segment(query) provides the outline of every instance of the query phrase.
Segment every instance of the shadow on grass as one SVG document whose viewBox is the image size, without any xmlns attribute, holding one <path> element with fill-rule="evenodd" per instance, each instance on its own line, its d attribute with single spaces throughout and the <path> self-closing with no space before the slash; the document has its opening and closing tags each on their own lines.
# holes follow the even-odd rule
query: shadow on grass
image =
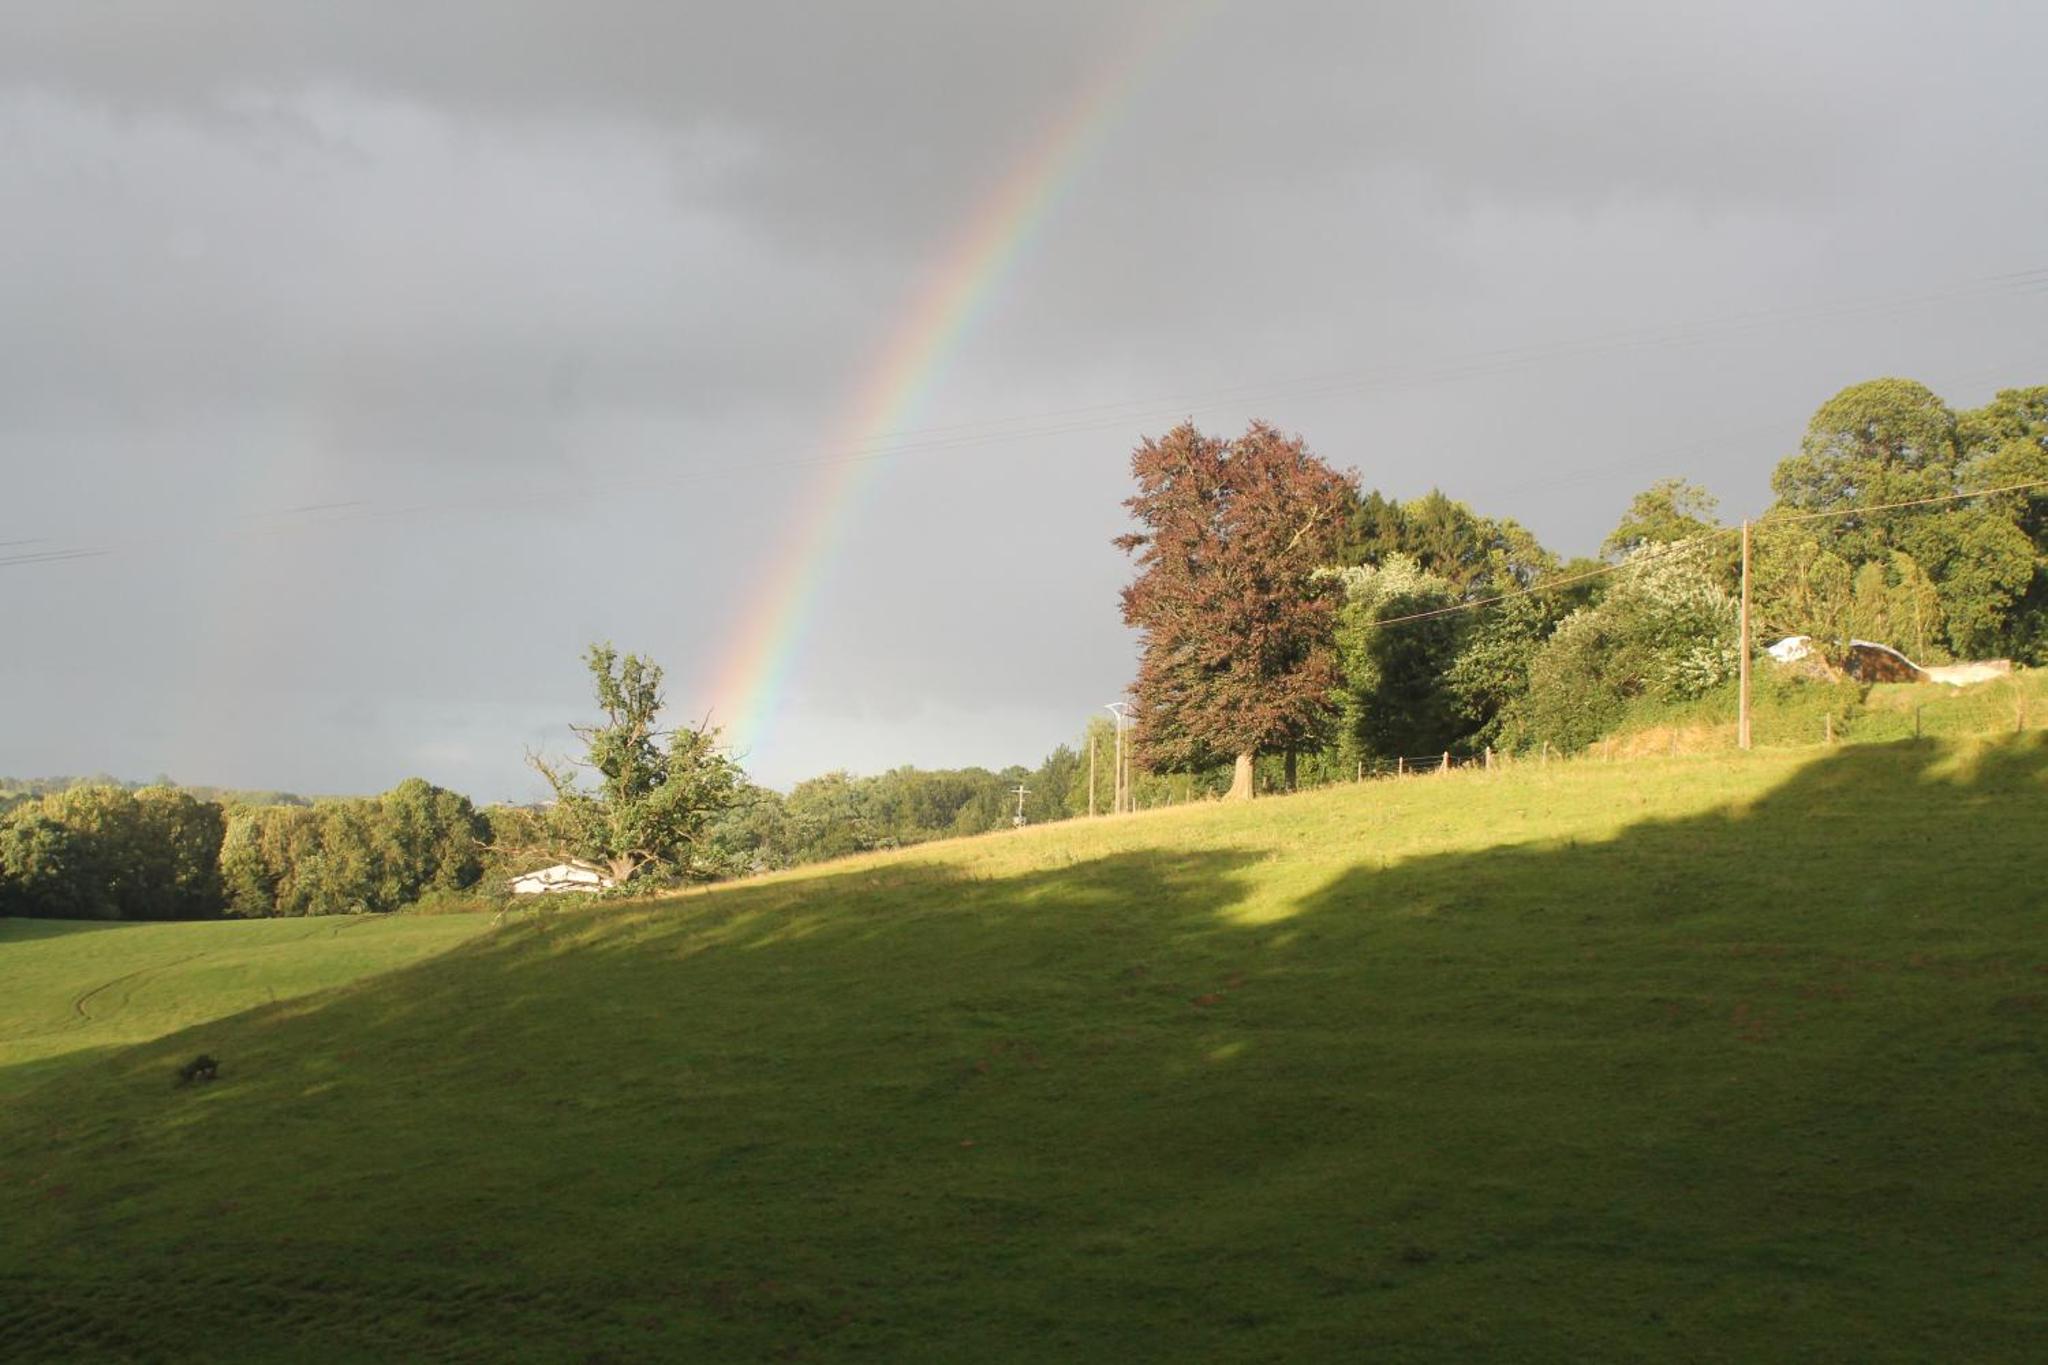
<svg viewBox="0 0 2048 1365">
<path fill-rule="evenodd" d="M 1021 979 L 1099 967 L 1107 954 L 1131 953 L 1165 922 L 1180 932 L 1222 932 L 1222 914 L 1242 893 L 1241 871 L 1257 853 L 1214 850 L 1183 854 L 1161 851 L 1119 854 L 1011 876 L 980 877 L 956 864 L 908 858 L 868 869 L 725 887 L 679 898 L 526 912 L 486 937 L 370 981 L 309 994 L 203 1024 L 141 1046 L 80 1055 L 104 1074 L 110 1061 L 161 1065 L 249 1029 L 267 1032 L 295 1020 L 317 1017 L 316 1033 L 369 1037 L 447 1011 L 446 983 L 459 981 L 466 994 L 488 982 L 488 998 L 474 1002 L 482 1015 L 498 1019 L 523 1007 L 575 1012 L 593 991 L 617 995 L 643 988 L 657 1001 L 689 972 L 712 969 L 725 989 L 742 977 L 776 992 L 804 988 L 782 979 L 803 963 L 819 964 L 838 1006 L 868 1001 L 878 1010 L 919 999 L 959 997 L 964 982 L 1007 971 Z M 840 955 L 850 950 L 876 954 L 888 971 L 841 980 Z M 40 1081 L 63 1075 L 63 1057 L 16 1064 Z M 260 1081 L 239 1064 L 234 1094 L 255 1101 Z M 0 1067 L 0 1083 L 18 1092 L 10 1067 Z M 1148 969 L 1135 958 L 1124 964 L 1143 976 Z"/>
<path fill-rule="evenodd" d="M 42 1084 L 59 1077 L 78 1067 L 106 1063 L 132 1050 L 132 1044 L 107 1044 L 21 1060 L 0 1066 L 0 1104 L 10 1103 Z"/>
<path fill-rule="evenodd" d="M 61 1330 L 78 1351 L 190 1350 L 217 1329 L 150 1286 L 232 1284 L 256 1306 L 233 1329 L 254 1357 L 313 1333 L 339 1353 L 585 1359 L 844 1355 L 1010 1358 L 1475 1358 L 1512 1343 L 1520 1358 L 2017 1358 L 2032 1338 L 2031 1230 L 2010 1211 L 2040 1207 L 2048 950 L 2042 928 L 2048 748 L 2037 739 L 1981 747 L 1854 747 L 1813 763 L 1742 809 L 1630 826 L 1603 842 L 1508 845 L 1379 865 L 1364 820 L 1290 918 L 1247 925 L 1235 913 L 1266 876 L 1253 822 L 1241 848 L 1141 848 L 1003 875 L 916 857 L 660 902 L 544 915 L 373 982 L 247 1013 L 52 1080 L 0 1132 L 15 1174 L 0 1186 L 0 1221 L 32 1208 L 0 1276 L 63 1265 L 35 1284 L 63 1313 L 15 1329 L 18 1348 Z M 219 1084 L 171 1091 L 168 1068 L 199 1049 L 222 1057 Z"/>
<path fill-rule="evenodd" d="M 101 931 L 128 929 L 170 922 L 150 920 L 121 921 L 55 919 L 0 917 L 0 945 L 72 936 Z"/>
</svg>

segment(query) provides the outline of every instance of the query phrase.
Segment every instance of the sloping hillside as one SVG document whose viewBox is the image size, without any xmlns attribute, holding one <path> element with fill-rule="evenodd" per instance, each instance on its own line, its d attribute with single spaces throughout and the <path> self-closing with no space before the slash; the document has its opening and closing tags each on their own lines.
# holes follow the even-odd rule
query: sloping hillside
<svg viewBox="0 0 2048 1365">
<path fill-rule="evenodd" d="M 252 1012 L 64 1069 L 6 1107 L 0 1133 L 0 1357 L 615 1361 L 669 1359 L 2023 1360 L 2037 1349 L 2048 1222 L 2048 850 L 2048 744 L 2028 738 L 1465 773 L 968 840 L 658 903 L 530 918 L 404 970 Z M 175 1088 L 172 1067 L 202 1048 L 224 1062 L 219 1083 Z"/>
</svg>

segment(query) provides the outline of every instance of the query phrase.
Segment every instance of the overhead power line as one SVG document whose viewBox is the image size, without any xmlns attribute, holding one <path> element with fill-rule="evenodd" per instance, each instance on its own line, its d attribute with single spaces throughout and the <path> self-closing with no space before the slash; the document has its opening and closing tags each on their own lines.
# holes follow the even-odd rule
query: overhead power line
<svg viewBox="0 0 2048 1365">
<path fill-rule="evenodd" d="M 104 557 L 116 553 L 112 547 L 81 547 L 70 549 L 22 553 L 11 555 L 0 555 L 0 566 L 46 563 L 78 559 Z"/>
<path fill-rule="evenodd" d="M 2019 484 L 1875 505 L 1813 511 L 1802 513 L 1767 514 L 1754 520 L 1754 524 L 1760 525 L 1794 522 L 1895 510 L 2031 490 L 2048 486 L 2048 480 L 2037 480 Z"/>
</svg>

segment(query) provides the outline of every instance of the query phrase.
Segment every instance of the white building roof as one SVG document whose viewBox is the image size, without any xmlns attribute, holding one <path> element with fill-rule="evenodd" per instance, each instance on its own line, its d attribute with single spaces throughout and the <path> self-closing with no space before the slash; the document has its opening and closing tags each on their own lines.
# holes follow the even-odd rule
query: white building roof
<svg viewBox="0 0 2048 1365">
<path fill-rule="evenodd" d="M 509 885 L 513 894 L 539 894 L 610 889 L 616 885 L 615 880 L 601 869 L 589 864 L 572 861 L 557 864 L 519 875 L 510 880 Z"/>
</svg>

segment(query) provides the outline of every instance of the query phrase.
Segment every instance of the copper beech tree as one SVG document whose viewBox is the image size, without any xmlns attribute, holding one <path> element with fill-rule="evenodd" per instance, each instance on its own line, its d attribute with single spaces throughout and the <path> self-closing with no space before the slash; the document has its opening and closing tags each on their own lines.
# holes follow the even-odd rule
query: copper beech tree
<svg viewBox="0 0 2048 1365">
<path fill-rule="evenodd" d="M 1235 761 L 1231 798 L 1253 796 L 1253 764 L 1259 753 L 1313 748 L 1329 725 L 1339 669 L 1333 638 L 1341 584 L 1315 572 L 1333 561 L 1355 493 L 1354 477 L 1338 473 L 1309 451 L 1303 441 L 1256 421 L 1234 442 L 1210 437 L 1186 422 L 1159 440 L 1146 439 L 1131 457 L 1139 492 L 1125 503 L 1142 530 L 1117 538 L 1117 546 L 1135 555 L 1140 573 L 1122 593 L 1123 619 L 1142 633 L 1134 738 L 1141 763 L 1156 770 L 1185 771 Z"/>
</svg>

